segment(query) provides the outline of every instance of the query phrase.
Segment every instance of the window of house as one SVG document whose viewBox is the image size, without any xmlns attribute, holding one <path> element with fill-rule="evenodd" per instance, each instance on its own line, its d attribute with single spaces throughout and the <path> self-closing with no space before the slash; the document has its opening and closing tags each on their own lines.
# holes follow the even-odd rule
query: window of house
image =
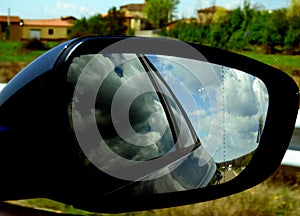
<svg viewBox="0 0 300 216">
<path fill-rule="evenodd" d="M 48 33 L 49 35 L 53 35 L 54 34 L 54 30 L 52 29 L 48 29 Z"/>
<path fill-rule="evenodd" d="M 72 31 L 71 29 L 67 29 L 67 35 L 71 35 Z"/>
<path fill-rule="evenodd" d="M 1 23 L 1 32 L 6 32 L 8 27 L 7 23 Z"/>
<path fill-rule="evenodd" d="M 41 38 L 41 29 L 30 29 L 30 39 L 36 39 L 40 40 Z"/>
</svg>

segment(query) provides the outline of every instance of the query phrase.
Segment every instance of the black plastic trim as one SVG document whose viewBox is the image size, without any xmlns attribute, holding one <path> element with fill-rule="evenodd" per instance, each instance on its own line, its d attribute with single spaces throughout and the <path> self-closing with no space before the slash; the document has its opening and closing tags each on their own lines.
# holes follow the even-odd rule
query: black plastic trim
<svg viewBox="0 0 300 216">
<path fill-rule="evenodd" d="M 123 40 L 130 39 L 128 46 L 112 48 L 109 52 L 117 52 L 141 54 L 154 54 L 174 56 L 186 58 L 194 58 L 193 53 L 201 53 L 203 58 L 195 60 L 204 61 L 237 69 L 260 78 L 265 84 L 268 90 L 269 96 L 269 105 L 267 117 L 263 133 L 261 137 L 260 143 L 251 161 L 245 170 L 237 177 L 231 181 L 218 185 L 186 191 L 161 194 L 134 196 L 123 196 L 119 194 L 106 196 L 102 194 L 94 194 L 89 197 L 76 196 L 77 189 L 82 192 L 84 188 L 74 188 L 74 194 L 52 194 L 51 198 L 70 204 L 78 208 L 94 212 L 113 213 L 144 210 L 170 207 L 195 203 L 214 199 L 233 194 L 249 188 L 261 182 L 270 176 L 279 166 L 291 139 L 299 106 L 299 89 L 293 80 L 285 73 L 277 69 L 257 61 L 238 54 L 206 46 L 193 44 L 184 43 L 194 48 L 191 53 L 187 52 L 181 52 L 181 48 L 182 42 L 166 39 L 115 37 L 86 37 L 73 40 L 56 55 L 56 59 L 51 60 L 51 65 L 46 72 L 50 72 L 44 77 L 48 78 L 53 75 L 53 80 L 58 73 L 66 73 L 68 65 L 73 57 L 90 53 L 98 53 L 102 50 Z M 30 72 L 25 70 L 20 78 Z M 12 82 L 9 86 L 8 88 L 14 88 Z M 33 153 L 27 157 L 33 157 L 36 152 Z M 43 56 L 38 61 L 44 61 Z M 32 76 L 30 80 L 37 78 Z M 19 88 L 15 91 L 23 90 Z M 112 178 L 112 182 L 117 180 Z M 1 196 L 2 200 L 6 198 Z M 51 92 L 51 89 L 46 91 Z M 15 92 L 13 92 L 8 97 Z"/>
</svg>

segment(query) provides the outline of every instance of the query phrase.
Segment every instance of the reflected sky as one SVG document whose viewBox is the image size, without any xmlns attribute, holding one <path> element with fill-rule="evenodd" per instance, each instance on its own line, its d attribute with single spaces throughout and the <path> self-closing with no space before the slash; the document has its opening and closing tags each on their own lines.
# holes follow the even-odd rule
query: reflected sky
<svg viewBox="0 0 300 216">
<path fill-rule="evenodd" d="M 138 191 L 149 190 L 156 193 L 169 192 L 207 186 L 215 178 L 216 164 L 233 160 L 250 153 L 256 149 L 258 145 L 257 141 L 266 116 L 268 105 L 268 94 L 265 85 L 258 79 L 248 74 L 236 70 L 205 62 L 174 57 L 146 55 L 158 72 L 151 73 L 145 70 L 138 56 L 131 54 L 97 54 L 95 55 L 85 55 L 74 58 L 69 68 L 68 77 L 69 84 L 75 88 L 69 115 L 79 143 L 88 160 L 104 172 L 121 179 L 144 182 L 137 186 Z M 161 157 L 170 155 L 178 150 L 194 146 L 195 140 L 186 120 L 183 115 L 185 111 L 200 140 L 201 144 L 196 150 L 179 157 Z M 166 82 L 184 109 L 179 108 L 164 82 Z M 178 133 L 174 138 L 175 125 L 179 127 Z M 150 81 L 150 77 L 155 80 L 155 85 Z M 169 104 L 167 108 L 162 104 Z"/>
<path fill-rule="evenodd" d="M 159 193 L 190 189 L 207 186 L 213 182 L 218 163 L 230 161 L 249 154 L 257 148 L 260 133 L 265 120 L 268 106 L 268 94 L 265 85 L 258 79 L 250 75 L 237 70 L 205 62 L 174 57 L 153 55 L 145 55 L 157 70 L 149 72 L 143 67 L 141 58 L 133 54 L 93 54 L 75 57 L 70 65 L 68 73 L 68 83 L 75 91 L 69 108 L 70 122 L 75 132 L 78 142 L 87 158 L 86 164 L 93 164 L 106 173 L 120 179 L 140 182 L 133 191 Z M 201 142 L 197 150 L 193 149 L 196 140 L 194 134 L 189 126 L 189 120 Z M 193 147 L 186 153 L 180 155 L 180 150 L 184 150 L 189 147 Z M 175 102 L 177 98 L 183 109 Z M 189 119 L 183 116 L 185 112 Z"/>
<path fill-rule="evenodd" d="M 176 153 L 178 149 L 194 146 L 195 141 L 180 110 L 165 87 L 160 83 L 165 102 L 169 104 L 168 112 L 174 125 L 167 120 L 167 116 L 157 92 L 147 73 L 136 55 L 124 54 L 107 54 L 105 55 L 98 54 L 94 55 L 87 55 L 74 58 L 72 63 L 69 68 L 68 77 L 69 83 L 75 87 L 72 104 L 70 104 L 70 115 L 75 132 L 79 143 L 83 151 L 90 161 L 102 170 L 120 178 L 134 180 L 142 178 L 146 180 L 148 175 L 159 177 L 156 173 L 154 176 L 152 172 L 159 170 L 159 167 L 164 167 L 164 163 L 168 164 L 168 160 L 160 157 L 171 153 Z M 179 126 L 175 137 L 171 130 L 175 131 L 175 126 Z M 202 149 L 199 148 L 199 154 L 203 154 Z M 174 169 L 177 167 L 172 166 L 167 169 Z"/>
<path fill-rule="evenodd" d="M 86 55 L 75 58 L 69 69 L 68 78 L 69 82 L 74 81 L 73 85 L 76 86 L 77 90 L 73 97 L 73 123 L 77 121 L 81 128 L 79 132 L 86 135 L 95 122 L 104 141 L 115 153 L 131 160 L 148 160 L 164 154 L 170 150 L 174 144 L 163 108 L 155 91 L 145 71 L 135 55 L 109 54 L 105 55 Z M 86 144 L 97 137 L 91 135 L 89 142 L 85 142 L 84 147 L 91 156 L 94 155 L 96 160 L 104 160 L 97 163 L 105 164 L 106 157 L 98 158 L 96 151 L 101 151 L 94 147 L 99 144 Z M 94 94 L 94 101 L 90 101 Z M 108 160 L 115 160 L 114 156 Z"/>
<path fill-rule="evenodd" d="M 266 88 L 261 80 L 253 76 L 237 70 L 205 62 L 190 60 L 174 57 L 146 55 L 169 85 L 186 111 L 202 143 L 217 162 L 223 162 L 235 159 L 251 152 L 257 148 L 258 144 L 257 142 L 260 128 L 259 119 L 265 121 L 268 107 L 268 93 Z M 217 119 L 223 121 L 223 139 L 215 141 L 220 143 L 212 143 L 208 136 L 221 136 L 219 129 L 214 130 L 221 121 L 216 122 L 212 119 L 218 115 Z"/>
</svg>

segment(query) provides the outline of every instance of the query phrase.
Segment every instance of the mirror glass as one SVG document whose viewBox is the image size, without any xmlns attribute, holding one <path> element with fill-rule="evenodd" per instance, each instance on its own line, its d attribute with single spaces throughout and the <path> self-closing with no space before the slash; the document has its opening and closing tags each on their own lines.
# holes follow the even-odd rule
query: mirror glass
<svg viewBox="0 0 300 216">
<path fill-rule="evenodd" d="M 73 130 L 79 145 L 86 158 L 83 162 L 88 166 L 93 165 L 103 173 L 126 182 L 122 187 L 109 189 L 107 194 L 125 191 L 132 194 L 161 193 L 193 189 L 222 183 L 230 180 L 237 176 L 247 165 L 258 147 L 268 109 L 268 90 L 261 80 L 251 75 L 238 70 L 206 62 L 170 56 L 139 54 L 117 54 L 91 54 L 74 57 L 69 65 L 67 78 L 69 86 L 75 90 L 69 105 L 69 112 L 70 125 Z"/>
</svg>

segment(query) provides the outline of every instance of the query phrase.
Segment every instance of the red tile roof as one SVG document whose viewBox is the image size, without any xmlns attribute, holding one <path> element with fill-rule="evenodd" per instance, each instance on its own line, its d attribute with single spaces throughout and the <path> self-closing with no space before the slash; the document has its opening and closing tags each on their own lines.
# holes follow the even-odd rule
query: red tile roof
<svg viewBox="0 0 300 216">
<path fill-rule="evenodd" d="M 34 20 L 24 19 L 23 22 L 24 22 L 24 26 L 36 26 L 45 27 L 49 26 L 54 27 L 72 27 L 73 25 L 72 23 L 66 20 L 58 19 L 48 19 Z"/>
<path fill-rule="evenodd" d="M 19 16 L 10 16 L 10 22 L 13 23 L 19 23 L 21 20 Z M 8 20 L 8 16 L 0 16 L 0 22 L 7 22 Z"/>
<path fill-rule="evenodd" d="M 213 6 L 211 7 L 206 8 L 202 9 L 200 9 L 199 8 L 198 13 L 214 13 L 219 9 L 223 7 L 217 6 Z M 226 10 L 225 7 L 224 9 Z"/>
<path fill-rule="evenodd" d="M 129 11 L 142 11 L 145 6 L 145 4 L 126 4 L 128 5 L 124 5 L 119 8 L 122 9 L 127 9 Z"/>
</svg>

